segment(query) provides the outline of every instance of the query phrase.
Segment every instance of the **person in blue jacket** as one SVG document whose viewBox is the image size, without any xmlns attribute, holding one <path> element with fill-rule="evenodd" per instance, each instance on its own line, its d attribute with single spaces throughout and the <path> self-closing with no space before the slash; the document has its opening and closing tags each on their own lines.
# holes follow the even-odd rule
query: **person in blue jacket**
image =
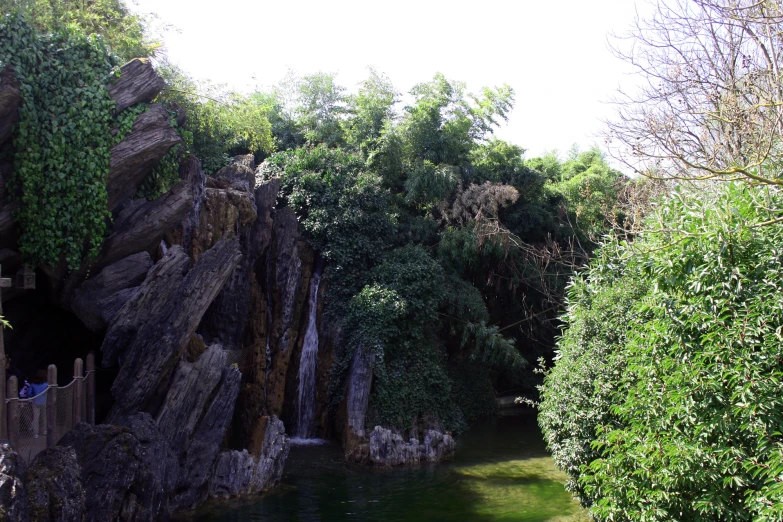
<svg viewBox="0 0 783 522">
<path fill-rule="evenodd" d="M 43 393 L 48 389 L 46 370 L 38 370 L 30 386 L 31 392 L 33 411 L 33 428 L 34 438 L 39 438 L 41 417 L 41 411 L 46 407 L 46 394 Z M 44 428 L 44 434 L 46 434 L 46 428 Z M 44 414 L 44 423 L 46 416 Z"/>
</svg>

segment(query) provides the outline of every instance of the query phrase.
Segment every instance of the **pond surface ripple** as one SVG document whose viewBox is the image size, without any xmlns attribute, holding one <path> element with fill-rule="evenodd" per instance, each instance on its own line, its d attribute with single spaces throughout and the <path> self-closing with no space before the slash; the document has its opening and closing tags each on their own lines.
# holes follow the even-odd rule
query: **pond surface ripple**
<svg viewBox="0 0 783 522">
<path fill-rule="evenodd" d="M 374 471 L 346 466 L 337 443 L 292 447 L 281 488 L 263 498 L 237 503 L 214 505 L 192 519 L 201 522 L 244 522 L 248 521 L 281 522 L 327 522 L 348 520 L 378 522 L 513 522 L 588 522 L 587 515 L 563 488 L 565 476 L 557 470 L 547 453 L 533 413 L 514 417 L 500 417 L 484 425 L 472 428 L 460 438 L 457 454 L 452 462 L 390 471 Z"/>
</svg>

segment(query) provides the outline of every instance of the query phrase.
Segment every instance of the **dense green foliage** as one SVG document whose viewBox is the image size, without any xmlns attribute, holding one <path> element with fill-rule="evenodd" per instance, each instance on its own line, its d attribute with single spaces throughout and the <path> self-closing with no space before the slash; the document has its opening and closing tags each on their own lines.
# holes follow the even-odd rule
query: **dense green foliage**
<svg viewBox="0 0 783 522">
<path fill-rule="evenodd" d="M 779 192 L 732 185 L 721 188 L 703 187 L 696 198 L 690 191 L 678 191 L 648 220 L 648 229 L 632 244 L 613 241 L 604 246 L 588 272 L 573 284 L 566 320 L 570 327 L 559 345 L 560 361 L 546 378 L 541 423 L 559 465 L 568 470 L 598 520 L 780 520 L 783 515 L 783 417 L 779 384 L 783 373 L 783 310 L 780 306 L 780 289 L 783 284 L 783 228 L 755 224 L 770 220 L 770 208 L 779 208 Z M 569 400 L 560 396 L 567 388 Z"/>
<path fill-rule="evenodd" d="M 108 217 L 106 184 L 111 148 L 114 144 L 112 133 L 114 102 L 109 96 L 107 87 L 117 62 L 109 53 L 100 37 L 87 36 L 75 29 L 40 37 L 21 17 L 8 15 L 0 22 L 0 66 L 11 65 L 21 86 L 23 101 L 20 111 L 20 121 L 14 134 L 15 164 L 10 194 L 20 205 L 14 218 L 21 228 L 20 249 L 27 262 L 56 266 L 63 256 L 70 268 L 78 268 L 85 254 L 95 256 L 102 243 Z M 120 122 L 121 131 L 127 129 L 127 122 Z"/>
<path fill-rule="evenodd" d="M 337 349 L 332 386 L 332 405 L 338 405 L 350 360 L 360 348 L 375 357 L 374 378 L 369 421 L 405 428 L 428 416 L 455 430 L 494 410 L 491 383 L 502 379 L 506 387 L 523 385 L 533 393 L 531 373 L 520 371 L 526 360 L 547 353 L 555 327 L 555 312 L 571 266 L 585 260 L 601 230 L 606 230 L 607 204 L 621 180 L 597 152 L 575 153 L 567 162 L 554 161 L 571 174 L 552 179 L 526 165 L 521 148 L 491 137 L 492 130 L 511 108 L 514 94 L 506 87 L 471 96 L 462 85 L 439 76 L 412 89 L 413 103 L 398 113 L 393 108 L 398 95 L 386 78 L 373 71 L 354 96 L 344 96 L 332 77 L 322 73 L 300 79 L 291 76 L 275 93 L 253 95 L 269 104 L 268 118 L 278 147 L 291 147 L 266 159 L 259 173 L 262 179 L 281 178 L 278 206 L 291 206 L 313 248 L 326 260 L 328 315 L 344 327 L 344 342 Z M 478 368 L 474 382 L 461 383 L 466 364 Z M 576 240 L 586 245 L 580 252 L 568 247 Z M 515 342 L 529 339 L 533 330 L 540 344 Z"/>
<path fill-rule="evenodd" d="M 0 13 L 20 12 L 37 32 L 43 34 L 56 33 L 64 30 L 69 31 L 75 29 L 88 35 L 101 35 L 110 49 L 122 60 L 126 61 L 133 58 L 152 56 L 161 45 L 151 36 L 149 19 L 132 13 L 122 0 L 59 1 L 55 0 L 0 0 Z"/>
<path fill-rule="evenodd" d="M 197 82 L 175 66 L 166 63 L 158 70 L 167 83 L 160 100 L 167 104 L 175 115 L 177 111 L 184 111 L 186 118 L 180 131 L 184 139 L 183 151 L 195 154 L 201 161 L 205 172 L 212 174 L 229 163 L 232 156 L 239 154 L 267 155 L 274 147 L 270 123 L 267 117 L 269 107 L 257 98 L 228 91 L 221 86 L 205 82 Z M 164 183 L 163 189 L 169 190 Z"/>
</svg>

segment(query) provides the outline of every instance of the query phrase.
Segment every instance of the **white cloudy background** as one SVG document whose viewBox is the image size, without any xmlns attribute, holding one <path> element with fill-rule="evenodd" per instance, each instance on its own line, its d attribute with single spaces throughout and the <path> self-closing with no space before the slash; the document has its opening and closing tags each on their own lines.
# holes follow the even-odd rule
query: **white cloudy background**
<svg viewBox="0 0 783 522">
<path fill-rule="evenodd" d="M 600 143 L 601 118 L 611 116 L 612 108 L 606 102 L 618 86 L 632 83 L 628 67 L 614 58 L 607 46 L 607 33 L 626 31 L 637 13 L 634 0 L 483 0 L 479 1 L 405 0 L 379 2 L 370 0 L 274 1 L 230 0 L 137 0 L 132 7 L 140 12 L 155 12 L 162 20 L 174 24 L 176 30 L 165 33 L 166 54 L 194 77 L 212 80 L 238 90 L 276 84 L 290 68 L 301 74 L 320 71 L 337 73 L 338 82 L 352 90 L 365 76 L 369 64 L 388 75 L 401 93 L 441 72 L 449 78 L 466 82 L 470 90 L 507 83 L 516 90 L 516 108 L 498 136 L 527 148 L 529 157 L 555 148 L 565 152 L 573 143 L 585 148 Z"/>
</svg>

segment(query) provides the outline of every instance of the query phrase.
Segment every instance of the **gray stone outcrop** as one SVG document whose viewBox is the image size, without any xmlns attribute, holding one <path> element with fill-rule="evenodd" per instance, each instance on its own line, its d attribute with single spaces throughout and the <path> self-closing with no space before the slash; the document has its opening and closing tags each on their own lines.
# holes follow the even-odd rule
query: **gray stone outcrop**
<svg viewBox="0 0 783 522">
<path fill-rule="evenodd" d="M 28 499 L 28 514 L 30 522 L 84 522 L 86 518 L 86 493 L 81 480 L 80 468 L 75 450 L 70 447 L 53 447 L 45 450 L 38 455 L 31 465 L 27 473 L 26 488 Z"/>
<path fill-rule="evenodd" d="M 120 360 L 120 371 L 111 388 L 116 401 L 109 418 L 113 422 L 144 409 L 170 376 L 177 358 L 193 335 L 204 313 L 238 263 L 241 256 L 236 238 L 229 237 L 221 240 L 213 247 L 189 270 L 190 260 L 181 247 L 172 247 L 152 269 L 138 291 L 117 314 L 118 319 L 109 327 L 101 349 L 104 353 L 104 365 Z"/>
<path fill-rule="evenodd" d="M 151 257 L 148 252 L 139 252 L 122 259 L 106 267 L 96 275 L 86 280 L 74 293 L 70 301 L 69 306 L 76 316 L 92 331 L 99 331 L 106 328 L 113 320 L 116 314 L 126 301 L 134 295 L 145 278 L 147 273 L 153 264 Z"/>
<path fill-rule="evenodd" d="M 413 438 L 406 442 L 401 436 L 388 429 L 376 426 L 369 436 L 369 454 L 368 461 L 372 466 L 385 468 L 424 462 L 436 462 L 450 457 L 456 449 L 456 444 L 451 435 L 434 430 L 426 431 L 423 442 Z"/>
<path fill-rule="evenodd" d="M 174 454 L 148 414 L 139 414 L 126 419 L 123 426 L 102 425 L 94 426 L 82 423 L 63 437 L 58 448 L 69 449 L 74 452 L 77 459 L 76 467 L 79 471 L 79 480 L 85 492 L 85 508 L 89 520 L 121 520 L 150 522 L 169 519 L 168 496 L 173 489 L 179 470 L 178 463 Z"/>
<path fill-rule="evenodd" d="M 134 195 L 140 184 L 153 168 L 173 146 L 182 140 L 171 124 L 168 112 L 161 104 L 151 104 L 146 111 L 137 117 L 129 134 L 118 144 L 112 148 L 107 186 L 109 210 L 114 210 L 121 203 Z"/>
<path fill-rule="evenodd" d="M 281 479 L 286 458 L 290 449 L 290 444 L 287 438 L 283 424 L 278 418 L 272 417 L 269 423 L 259 457 L 255 457 L 246 450 L 240 451 L 233 450 L 221 452 L 218 457 L 209 487 L 209 493 L 211 497 L 228 498 L 260 493 L 268 490 L 278 485 Z"/>
<path fill-rule="evenodd" d="M 27 520 L 27 499 L 26 490 L 23 483 L 25 468 L 22 460 L 6 440 L 0 440 L 0 518 L 5 522 L 23 522 Z"/>
</svg>

